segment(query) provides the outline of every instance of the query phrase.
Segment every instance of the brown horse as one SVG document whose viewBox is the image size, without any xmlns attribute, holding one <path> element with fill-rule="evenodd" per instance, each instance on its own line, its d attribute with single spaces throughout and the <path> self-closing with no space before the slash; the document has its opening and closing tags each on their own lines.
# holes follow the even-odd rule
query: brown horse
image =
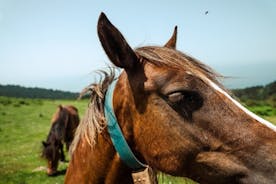
<svg viewBox="0 0 276 184">
<path fill-rule="evenodd" d="M 48 166 L 47 173 L 49 175 L 54 175 L 57 173 L 58 161 L 61 160 L 61 161 L 65 161 L 65 156 L 63 150 L 63 142 L 64 144 L 65 142 L 67 151 L 73 140 L 75 131 L 79 123 L 79 119 L 78 112 L 77 108 L 73 106 L 62 106 L 60 104 L 55 114 L 53 115 L 51 128 L 46 141 L 42 141 L 43 146 L 42 157 L 46 159 L 47 159 Z"/>
<path fill-rule="evenodd" d="M 99 16 L 98 27 L 98 34 L 102 45 L 111 62 L 116 66 L 124 69 L 118 78 L 113 95 L 113 109 L 124 136 L 132 151 L 140 161 L 154 169 L 175 176 L 188 177 L 201 183 L 264 183 L 269 184 L 276 183 L 276 129 L 274 125 L 258 117 L 244 108 L 226 92 L 216 79 L 218 75 L 209 68 L 197 60 L 176 50 L 176 29 L 171 39 L 162 47 L 151 46 L 139 48 L 133 51 L 120 32 L 109 21 L 103 13 Z M 94 84 L 90 86 L 92 95 L 86 118 L 79 126 L 72 147 L 72 157 L 66 174 L 65 183 L 104 183 L 108 184 L 119 183 L 133 183 L 131 176 L 132 170 L 122 161 L 111 142 L 103 112 L 106 90 L 114 78 L 112 74 L 104 79 L 100 84 Z"/>
</svg>

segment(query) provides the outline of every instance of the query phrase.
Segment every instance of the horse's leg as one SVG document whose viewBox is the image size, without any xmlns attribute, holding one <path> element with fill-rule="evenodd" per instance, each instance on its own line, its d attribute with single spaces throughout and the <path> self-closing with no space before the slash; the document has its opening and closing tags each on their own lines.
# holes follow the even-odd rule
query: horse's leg
<svg viewBox="0 0 276 184">
<path fill-rule="evenodd" d="M 60 148 L 61 158 L 60 156 L 60 161 L 65 161 L 65 157 L 63 149 L 63 144 L 61 142 Z"/>
</svg>

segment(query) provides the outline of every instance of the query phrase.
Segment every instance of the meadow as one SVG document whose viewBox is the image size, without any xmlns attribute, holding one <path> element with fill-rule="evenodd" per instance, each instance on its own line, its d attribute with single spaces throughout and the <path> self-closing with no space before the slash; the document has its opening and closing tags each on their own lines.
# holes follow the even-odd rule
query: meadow
<svg viewBox="0 0 276 184">
<path fill-rule="evenodd" d="M 60 184 L 64 182 L 64 176 L 68 163 L 61 163 L 59 166 L 60 175 L 53 177 L 48 177 L 45 172 L 46 161 L 41 158 L 40 154 L 42 147 L 41 141 L 46 139 L 50 126 L 50 120 L 58 105 L 61 104 L 65 105 L 70 104 L 76 106 L 79 110 L 81 118 L 84 113 L 88 103 L 88 99 L 80 100 L 51 100 L 31 99 L 4 97 L 0 97 L 0 184 L 35 184 L 39 183 L 44 184 Z M 276 108 L 268 105 L 261 106 L 261 105 L 254 106 L 250 107 L 251 110 L 261 115 L 266 119 L 276 124 Z M 192 184 L 192 181 L 175 178 L 161 175 L 159 177 L 160 183 L 169 184 L 169 183 L 184 184 Z M 67 154 L 66 159 L 69 159 Z"/>
<path fill-rule="evenodd" d="M 51 117 L 59 104 L 71 104 L 76 106 L 82 115 L 86 107 L 87 101 L 48 100 L 14 98 L 0 97 L 0 184 L 9 184 L 13 183 L 20 184 L 43 183 L 47 184 L 58 183 L 63 183 L 64 174 L 56 177 L 49 177 L 45 174 L 45 170 L 41 170 L 41 168 L 46 166 L 46 162 L 40 157 L 40 154 L 42 147 L 41 141 L 46 139 L 50 126 Z M 62 163 L 58 169 L 65 172 L 67 163 Z"/>
</svg>

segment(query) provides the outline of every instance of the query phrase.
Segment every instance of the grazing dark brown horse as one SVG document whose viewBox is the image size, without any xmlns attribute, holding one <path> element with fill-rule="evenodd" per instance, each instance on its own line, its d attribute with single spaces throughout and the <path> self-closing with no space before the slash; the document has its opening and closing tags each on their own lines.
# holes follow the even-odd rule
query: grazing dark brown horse
<svg viewBox="0 0 276 184">
<path fill-rule="evenodd" d="M 53 115 L 51 127 L 49 134 L 48 134 L 46 142 L 42 141 L 43 146 L 42 157 L 46 159 L 47 159 L 48 166 L 47 173 L 49 175 L 54 175 L 57 173 L 57 169 L 59 160 L 64 161 L 65 161 L 65 156 L 63 150 L 63 143 L 67 144 L 66 145 L 66 149 L 68 150 L 73 140 L 75 131 L 79 123 L 79 117 L 77 108 L 73 106 L 62 106 L 60 105 L 57 110 L 55 114 Z"/>
<path fill-rule="evenodd" d="M 275 126 L 250 112 L 243 107 L 226 92 L 216 79 L 218 75 L 209 68 L 197 60 L 176 50 L 176 30 L 170 40 L 162 47 L 144 47 L 133 50 L 118 30 L 109 21 L 102 12 L 98 22 L 98 34 L 104 50 L 113 64 L 124 69 L 117 80 L 113 95 L 113 107 L 116 117 L 129 146 L 139 160 L 154 169 L 171 175 L 190 178 L 201 183 L 224 183 L 271 184 L 276 183 L 276 130 Z M 106 91 L 109 85 L 114 79 L 113 75 L 107 77 L 99 84 L 90 85 L 92 95 L 86 118 L 79 126 L 73 144 L 72 157 L 66 174 L 65 183 L 90 183 L 94 184 L 103 183 L 109 184 L 118 183 L 133 183 L 131 176 L 132 169 L 122 162 L 111 141 L 107 129 L 103 111 Z"/>
</svg>

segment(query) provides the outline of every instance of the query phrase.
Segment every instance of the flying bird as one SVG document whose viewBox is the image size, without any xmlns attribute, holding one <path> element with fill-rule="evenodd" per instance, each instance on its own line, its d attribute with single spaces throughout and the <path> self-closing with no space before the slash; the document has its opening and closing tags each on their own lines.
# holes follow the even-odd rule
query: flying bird
<svg viewBox="0 0 276 184">
<path fill-rule="evenodd" d="M 207 15 L 209 12 L 210 11 L 205 11 L 205 15 Z"/>
</svg>

